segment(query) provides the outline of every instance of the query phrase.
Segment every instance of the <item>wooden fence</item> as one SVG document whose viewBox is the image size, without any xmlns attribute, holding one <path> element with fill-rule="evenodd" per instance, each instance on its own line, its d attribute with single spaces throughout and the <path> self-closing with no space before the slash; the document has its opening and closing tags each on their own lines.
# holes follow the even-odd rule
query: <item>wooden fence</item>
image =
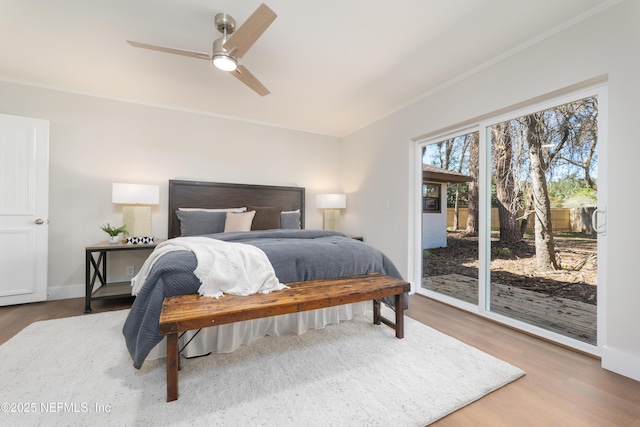
<svg viewBox="0 0 640 427">
<path fill-rule="evenodd" d="M 581 208 L 552 208 L 551 212 L 552 230 L 558 232 L 565 232 L 570 231 L 574 232 L 593 233 L 594 231 L 591 222 L 591 215 L 595 207 L 583 207 Z M 458 229 L 465 229 L 467 220 L 468 208 L 458 208 Z M 492 208 L 491 213 L 491 230 L 499 230 L 499 221 L 498 208 Z M 453 229 L 455 208 L 447 208 L 447 229 Z M 534 227 L 534 213 L 529 215 L 526 229 L 532 231 Z"/>
</svg>

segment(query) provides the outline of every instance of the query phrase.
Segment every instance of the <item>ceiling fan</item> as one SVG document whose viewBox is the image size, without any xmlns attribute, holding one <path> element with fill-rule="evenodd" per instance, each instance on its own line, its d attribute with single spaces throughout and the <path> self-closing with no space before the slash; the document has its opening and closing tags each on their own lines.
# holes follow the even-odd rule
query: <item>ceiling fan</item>
<svg viewBox="0 0 640 427">
<path fill-rule="evenodd" d="M 129 44 L 135 47 L 208 60 L 217 68 L 227 71 L 261 96 L 269 95 L 269 90 L 242 65 L 238 64 L 238 59 L 243 57 L 249 49 L 266 30 L 277 16 L 271 9 L 262 3 L 247 20 L 236 31 L 236 22 L 232 16 L 222 13 L 216 14 L 214 20 L 216 27 L 223 35 L 213 42 L 213 55 L 203 52 L 153 45 L 127 40 Z"/>
</svg>

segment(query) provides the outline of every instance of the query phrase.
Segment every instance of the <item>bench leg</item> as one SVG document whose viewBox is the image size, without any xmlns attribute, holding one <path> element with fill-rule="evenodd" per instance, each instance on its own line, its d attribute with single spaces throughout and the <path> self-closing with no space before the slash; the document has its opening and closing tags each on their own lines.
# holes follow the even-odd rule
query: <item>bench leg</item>
<svg viewBox="0 0 640 427">
<path fill-rule="evenodd" d="M 396 333 L 396 337 L 400 339 L 404 337 L 404 293 L 395 295 L 395 323 L 381 315 L 381 300 L 373 300 L 373 323 L 377 325 L 383 323 L 394 329 Z"/>
<path fill-rule="evenodd" d="M 395 296 L 395 325 L 396 337 L 400 339 L 404 338 L 404 292 Z"/>
<path fill-rule="evenodd" d="M 381 301 L 379 300 L 373 300 L 373 323 L 377 325 L 381 325 Z"/>
<path fill-rule="evenodd" d="M 178 341 L 178 333 L 167 335 L 167 364 L 166 368 L 167 374 L 167 402 L 178 400 L 178 366 L 179 362 Z"/>
</svg>

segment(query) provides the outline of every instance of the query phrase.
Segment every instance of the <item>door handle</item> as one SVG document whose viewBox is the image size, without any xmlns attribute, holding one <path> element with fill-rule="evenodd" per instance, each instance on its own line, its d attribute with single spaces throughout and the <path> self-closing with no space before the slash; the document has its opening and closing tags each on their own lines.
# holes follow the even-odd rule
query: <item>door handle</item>
<svg viewBox="0 0 640 427">
<path fill-rule="evenodd" d="M 39 225 L 40 225 L 44 224 L 44 220 L 39 218 L 34 221 L 34 224 Z"/>
<path fill-rule="evenodd" d="M 593 212 L 592 215 L 592 225 L 595 232 L 599 234 L 605 234 L 606 232 L 606 208 L 600 210 L 596 208 Z M 604 218 L 604 222 L 601 224 L 598 223 L 598 213 L 601 213 Z"/>
</svg>

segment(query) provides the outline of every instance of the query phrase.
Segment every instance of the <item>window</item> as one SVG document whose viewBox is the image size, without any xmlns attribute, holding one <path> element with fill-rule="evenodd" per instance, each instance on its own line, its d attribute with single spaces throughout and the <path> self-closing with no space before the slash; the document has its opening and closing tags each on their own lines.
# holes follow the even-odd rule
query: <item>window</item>
<svg viewBox="0 0 640 427">
<path fill-rule="evenodd" d="M 429 183 L 423 183 L 423 212 L 436 213 L 441 213 L 441 184 Z"/>
</svg>

